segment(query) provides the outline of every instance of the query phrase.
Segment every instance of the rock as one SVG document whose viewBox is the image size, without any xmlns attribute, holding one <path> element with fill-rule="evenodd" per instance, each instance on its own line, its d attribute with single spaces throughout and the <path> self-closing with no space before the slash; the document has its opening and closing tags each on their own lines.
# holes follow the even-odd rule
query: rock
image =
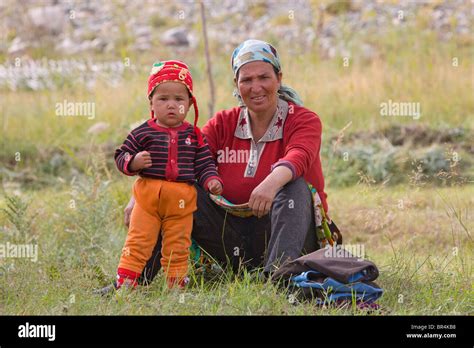
<svg viewBox="0 0 474 348">
<path fill-rule="evenodd" d="M 87 51 L 93 49 L 93 40 L 87 40 L 82 42 L 78 45 L 77 46 L 77 52 L 82 52 Z"/>
<path fill-rule="evenodd" d="M 184 27 L 175 27 L 164 32 L 161 38 L 161 42 L 166 45 L 171 46 L 189 46 L 190 43 L 189 38 L 189 34 L 188 30 Z"/>
<path fill-rule="evenodd" d="M 28 15 L 31 20 L 31 22 L 37 29 L 44 30 L 49 33 L 54 34 L 59 34 L 63 29 L 65 22 L 66 16 L 63 10 L 59 4 L 55 6 L 50 6 L 38 7 L 32 8 L 28 10 Z"/>
<path fill-rule="evenodd" d="M 78 45 L 68 37 L 67 37 L 64 39 L 55 46 L 55 49 L 65 54 L 73 54 L 77 53 L 77 49 Z"/>
<path fill-rule="evenodd" d="M 113 42 L 108 42 L 105 47 L 104 49 L 104 53 L 105 52 L 109 53 L 114 51 L 115 49 L 115 43 Z"/>
<path fill-rule="evenodd" d="M 26 86 L 30 89 L 34 91 L 39 90 L 43 88 L 43 84 L 38 80 L 34 78 L 32 78 L 26 81 Z"/>
<path fill-rule="evenodd" d="M 109 128 L 109 123 L 103 122 L 98 122 L 89 128 L 87 132 L 89 134 L 99 134 L 103 132 L 107 129 Z"/>
<path fill-rule="evenodd" d="M 323 27 L 321 35 L 325 37 L 334 37 L 338 31 L 338 29 L 335 21 L 334 20 L 328 23 Z"/>
<path fill-rule="evenodd" d="M 337 50 L 335 47 L 330 47 L 327 51 L 327 56 L 330 58 L 334 58 L 336 56 Z"/>
<path fill-rule="evenodd" d="M 444 12 L 442 10 L 436 9 L 438 10 L 433 11 L 432 16 L 432 18 L 436 21 L 440 20 L 444 15 Z"/>
<path fill-rule="evenodd" d="M 148 38 L 144 37 L 139 37 L 135 42 L 132 48 L 141 51 L 147 51 L 151 49 L 152 47 L 151 42 Z"/>
<path fill-rule="evenodd" d="M 328 0 L 320 4 L 311 0 L 296 1 L 290 5 L 284 1 L 261 0 L 265 11 L 255 16 L 248 14 L 254 7 L 253 2 L 222 0 L 218 6 L 206 5 L 209 42 L 219 50 L 215 54 L 230 54 L 237 44 L 250 37 L 264 38 L 273 33 L 275 43 L 281 51 L 287 47 L 290 55 L 303 49 L 313 49 L 316 42 L 320 45 L 319 53 L 326 58 L 344 55 L 340 48 L 341 41 L 345 44 L 350 32 L 362 38 L 373 33 L 381 37 L 393 26 L 410 26 L 418 16 L 423 16 L 429 24 L 429 28 L 443 40 L 456 37 L 469 37 L 473 23 L 474 10 L 469 1 L 463 0 L 436 1 L 434 5 L 418 1 L 381 2 L 377 0 Z M 177 5 L 170 2 L 151 3 L 75 1 L 42 0 L 25 2 L 24 11 L 0 12 L 0 20 L 8 37 L 18 37 L 10 42 L 0 43 L 0 52 L 17 56 L 30 47 L 40 46 L 47 42 L 54 42 L 56 51 L 71 55 L 83 52 L 102 52 L 117 53 L 117 49 L 122 46 L 126 34 L 126 43 L 135 40 L 131 48 L 140 52 L 152 50 L 156 40 L 180 50 L 192 51 L 203 37 L 200 31 L 192 32 L 192 24 L 200 21 L 199 4 L 195 3 Z M 372 48 L 356 46 L 351 53 L 356 57 L 360 55 L 368 59 L 374 55 Z M 157 15 L 165 19 L 159 33 L 147 23 L 153 23 L 152 17 Z M 324 8 L 324 4 L 328 5 L 320 23 L 318 8 Z M 280 24 L 273 23 L 274 18 L 290 16 Z M 187 23 L 179 26 L 169 29 L 169 23 Z M 23 24 L 29 24 L 25 33 L 18 30 Z M 178 22 L 180 13 L 184 13 L 184 21 Z M 0 80 L 0 87 L 6 83 Z M 318 37 L 314 40 L 315 30 Z M 38 88 L 33 82 L 32 88 Z"/>
<path fill-rule="evenodd" d="M 152 33 L 152 28 L 149 26 L 139 26 L 134 29 L 134 32 L 137 37 L 151 37 Z"/>
<path fill-rule="evenodd" d="M 91 43 L 91 48 L 97 51 L 102 52 L 105 48 L 107 45 L 107 43 L 105 41 L 100 38 L 95 38 Z"/>
<path fill-rule="evenodd" d="M 16 54 L 17 54 L 23 51 L 30 46 L 22 40 L 20 37 L 15 37 L 10 46 L 8 49 L 8 53 L 13 55 Z"/>
</svg>

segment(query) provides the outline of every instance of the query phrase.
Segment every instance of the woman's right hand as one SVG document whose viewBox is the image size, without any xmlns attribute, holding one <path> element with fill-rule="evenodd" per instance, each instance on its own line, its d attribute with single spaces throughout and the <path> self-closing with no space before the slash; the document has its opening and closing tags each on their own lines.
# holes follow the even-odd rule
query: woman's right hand
<svg viewBox="0 0 474 348">
<path fill-rule="evenodd" d="M 129 202 L 124 210 L 124 224 L 128 227 L 129 227 L 131 214 L 134 206 L 135 204 L 135 200 L 133 196 L 132 195 Z"/>
</svg>

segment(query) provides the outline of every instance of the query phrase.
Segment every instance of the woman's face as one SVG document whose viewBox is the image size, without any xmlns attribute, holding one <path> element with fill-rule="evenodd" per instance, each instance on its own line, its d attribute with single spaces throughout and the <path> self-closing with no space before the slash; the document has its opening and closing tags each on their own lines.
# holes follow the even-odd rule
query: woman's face
<svg viewBox="0 0 474 348">
<path fill-rule="evenodd" d="M 152 95 L 150 102 L 150 106 L 154 113 L 159 125 L 167 127 L 176 127 L 181 125 L 185 118 L 190 106 L 190 100 L 188 91 L 185 85 L 178 82 L 170 81 L 158 85 Z"/>
<path fill-rule="evenodd" d="M 273 111 L 276 107 L 278 98 L 277 93 L 281 83 L 282 74 L 281 73 L 276 74 L 271 64 L 261 61 L 256 61 L 245 64 L 239 69 L 238 76 L 235 82 L 239 92 L 246 106 L 252 111 L 256 113 L 264 112 L 269 110 Z"/>
</svg>

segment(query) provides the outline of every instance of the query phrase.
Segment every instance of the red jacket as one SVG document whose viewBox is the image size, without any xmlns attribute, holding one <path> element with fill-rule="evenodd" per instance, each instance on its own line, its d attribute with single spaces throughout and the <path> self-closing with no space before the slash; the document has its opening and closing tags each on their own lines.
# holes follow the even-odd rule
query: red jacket
<svg viewBox="0 0 474 348">
<path fill-rule="evenodd" d="M 253 189 L 267 177 L 276 166 L 284 165 L 293 171 L 293 180 L 301 176 L 315 187 L 319 194 L 326 212 L 328 211 L 327 196 L 324 190 L 324 180 L 320 158 L 322 126 L 320 119 L 314 112 L 289 102 L 289 112 L 282 119 L 274 117 L 269 129 L 273 129 L 272 136 L 265 135 L 262 139 L 266 138 L 257 161 L 257 167 L 251 176 L 245 175 L 247 170 L 255 168 L 250 167 L 248 158 L 243 160 L 243 154 L 251 152 L 251 135 L 246 133 L 248 125 L 241 107 L 237 107 L 219 112 L 202 127 L 202 132 L 206 137 L 212 154 L 217 161 L 219 175 L 224 183 L 224 189 L 223 196 L 231 202 L 237 204 L 248 202 Z"/>
</svg>

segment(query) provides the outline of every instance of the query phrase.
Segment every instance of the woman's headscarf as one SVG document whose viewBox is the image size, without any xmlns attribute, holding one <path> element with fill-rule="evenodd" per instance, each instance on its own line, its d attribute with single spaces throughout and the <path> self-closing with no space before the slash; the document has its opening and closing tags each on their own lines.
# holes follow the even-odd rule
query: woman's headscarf
<svg viewBox="0 0 474 348">
<path fill-rule="evenodd" d="M 235 78 L 239 70 L 244 64 L 255 61 L 263 61 L 271 64 L 277 72 L 281 72 L 281 66 L 278 54 L 275 48 L 268 43 L 260 40 L 247 40 L 240 44 L 233 52 L 231 62 Z M 280 89 L 278 91 L 279 98 L 292 102 L 298 105 L 303 105 L 303 102 L 297 92 L 288 86 L 281 85 Z M 239 101 L 239 105 L 244 105 L 243 101 L 237 89 L 234 90 L 234 95 Z"/>
</svg>

